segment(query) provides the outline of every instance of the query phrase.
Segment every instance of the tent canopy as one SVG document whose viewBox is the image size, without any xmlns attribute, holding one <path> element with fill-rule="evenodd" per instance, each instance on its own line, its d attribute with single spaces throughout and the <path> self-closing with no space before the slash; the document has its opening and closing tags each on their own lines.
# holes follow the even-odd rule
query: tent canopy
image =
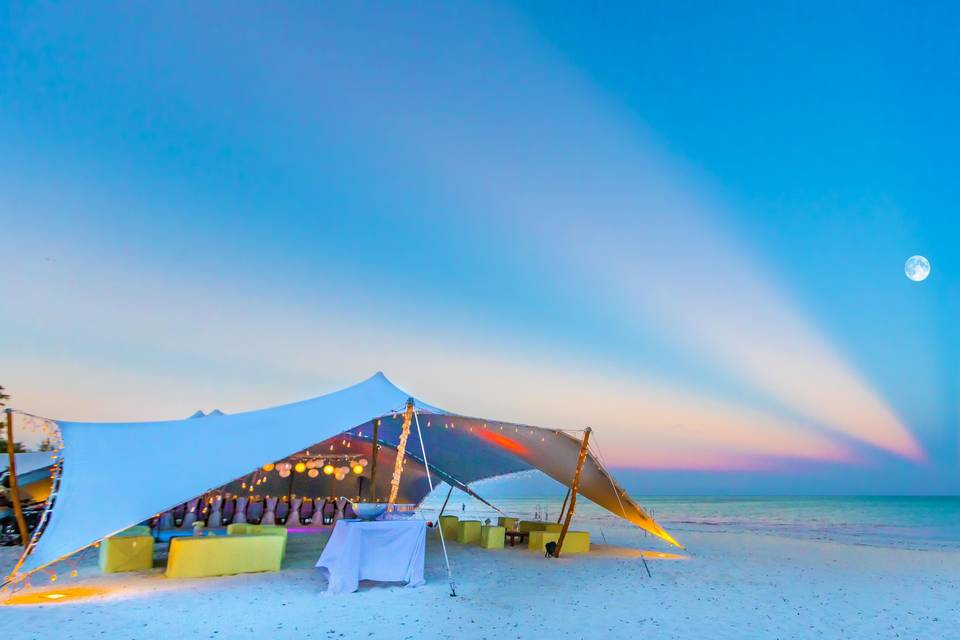
<svg viewBox="0 0 960 640">
<path fill-rule="evenodd" d="M 270 461 L 280 460 L 314 445 L 340 436 L 372 447 L 373 421 L 380 418 L 379 443 L 395 449 L 399 441 L 403 411 L 409 399 L 415 404 L 432 475 L 464 488 L 473 481 L 536 468 L 569 487 L 573 477 L 580 441 L 556 430 L 464 417 L 421 402 L 392 384 L 381 372 L 366 380 L 343 390 L 296 403 L 231 415 L 214 412 L 202 419 L 129 423 L 89 423 L 57 421 L 63 438 L 63 468 L 49 523 L 18 569 L 19 573 L 30 573 L 143 520 L 229 482 Z M 591 454 L 584 468 L 579 492 L 590 500 L 672 544 L 680 545 L 635 503 Z M 426 473 L 414 428 L 405 452 L 417 462 L 424 480 Z M 411 483 L 407 498 L 419 503 L 428 493 L 428 482 Z"/>
</svg>

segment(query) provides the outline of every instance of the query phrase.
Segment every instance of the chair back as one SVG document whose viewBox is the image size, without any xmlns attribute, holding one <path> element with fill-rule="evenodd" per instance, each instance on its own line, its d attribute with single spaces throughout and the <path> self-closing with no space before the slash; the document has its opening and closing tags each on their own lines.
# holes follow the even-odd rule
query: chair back
<svg viewBox="0 0 960 640">
<path fill-rule="evenodd" d="M 236 506 L 236 499 L 228 499 L 223 506 L 221 521 L 221 525 L 232 523 L 235 512 Z"/>
<path fill-rule="evenodd" d="M 323 524 L 331 524 L 334 520 L 336 512 L 336 503 L 328 498 L 324 503 L 321 511 Z"/>
<path fill-rule="evenodd" d="M 276 522 L 282 522 L 286 523 L 289 519 L 290 507 L 290 503 L 286 500 L 282 500 L 276 507 L 275 511 L 276 515 Z"/>
<path fill-rule="evenodd" d="M 251 523 L 260 523 L 264 514 L 264 504 L 262 500 L 255 500 L 250 503 L 247 509 L 247 521 Z"/>
</svg>

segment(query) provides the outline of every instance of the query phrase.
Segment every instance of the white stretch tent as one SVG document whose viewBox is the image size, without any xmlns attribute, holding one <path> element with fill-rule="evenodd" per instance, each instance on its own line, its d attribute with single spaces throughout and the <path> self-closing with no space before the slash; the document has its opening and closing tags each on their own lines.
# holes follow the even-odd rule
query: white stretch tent
<svg viewBox="0 0 960 640">
<path fill-rule="evenodd" d="M 10 579 L 14 579 L 62 559 L 106 537 L 248 473 L 267 462 L 282 459 L 316 443 L 342 436 L 370 442 L 373 419 L 382 418 L 378 441 L 389 448 L 397 445 L 404 407 L 412 399 L 417 411 L 432 474 L 461 486 L 486 478 L 537 468 L 569 487 L 572 482 L 580 441 L 560 431 L 464 417 L 422 403 L 392 384 L 381 372 L 366 380 L 343 390 L 296 403 L 243 413 L 173 421 L 126 423 L 88 423 L 57 421 L 63 438 L 63 467 L 57 494 L 46 526 Z M 627 496 L 591 454 L 583 471 L 579 493 L 673 545 L 680 545 Z M 422 465 L 415 429 L 407 446 L 407 455 Z M 426 496 L 425 489 L 416 497 L 418 502 Z"/>
</svg>

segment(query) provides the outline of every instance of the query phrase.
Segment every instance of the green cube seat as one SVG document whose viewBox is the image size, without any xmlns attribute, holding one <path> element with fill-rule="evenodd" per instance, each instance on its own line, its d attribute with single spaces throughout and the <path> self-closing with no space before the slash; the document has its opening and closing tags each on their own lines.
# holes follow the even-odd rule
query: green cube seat
<svg viewBox="0 0 960 640">
<path fill-rule="evenodd" d="M 123 535 L 107 538 L 100 543 L 99 554 L 99 565 L 102 573 L 108 573 L 149 570 L 153 567 L 154 539 L 152 536 L 134 535 Z"/>
<path fill-rule="evenodd" d="M 287 529 L 281 525 L 260 525 L 245 523 L 235 523 L 227 526 L 227 536 L 243 536 L 264 535 L 275 536 L 283 538 L 283 550 L 282 557 L 285 557 L 286 544 L 288 535 Z"/>
<path fill-rule="evenodd" d="M 280 570 L 284 552 L 285 538 L 275 535 L 229 535 L 227 536 L 179 537 L 171 540 L 165 575 L 170 578 L 189 578 L 215 576 Z"/>
<path fill-rule="evenodd" d="M 580 553 L 587 553 L 590 549 L 590 539 L 589 532 L 583 531 L 574 531 L 568 530 L 561 551 L 561 555 Z M 545 552 L 545 545 L 549 542 L 557 542 L 560 536 L 560 532 L 548 531 L 531 531 L 528 542 L 528 549 L 541 552 Z"/>
<path fill-rule="evenodd" d="M 503 549 L 506 530 L 504 526 L 495 526 L 485 525 L 481 527 L 480 546 L 485 549 Z"/>
<path fill-rule="evenodd" d="M 442 532 L 445 539 L 452 540 L 456 539 L 458 535 L 459 525 L 459 520 L 457 516 L 449 515 L 445 515 L 440 517 L 439 521 Z"/>
<path fill-rule="evenodd" d="M 457 542 L 468 544 L 479 543 L 481 534 L 481 522 L 477 520 L 465 520 L 459 522 L 459 526 L 457 538 Z"/>
</svg>

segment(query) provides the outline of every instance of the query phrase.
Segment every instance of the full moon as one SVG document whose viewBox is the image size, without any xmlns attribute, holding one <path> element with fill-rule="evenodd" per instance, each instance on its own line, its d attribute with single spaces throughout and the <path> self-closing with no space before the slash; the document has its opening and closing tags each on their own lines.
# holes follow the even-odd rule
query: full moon
<svg viewBox="0 0 960 640">
<path fill-rule="evenodd" d="M 915 282 L 919 282 L 924 280 L 929 276 L 931 268 L 929 261 L 924 256 L 916 255 L 907 259 L 904 268 L 905 275 L 911 280 Z"/>
</svg>

